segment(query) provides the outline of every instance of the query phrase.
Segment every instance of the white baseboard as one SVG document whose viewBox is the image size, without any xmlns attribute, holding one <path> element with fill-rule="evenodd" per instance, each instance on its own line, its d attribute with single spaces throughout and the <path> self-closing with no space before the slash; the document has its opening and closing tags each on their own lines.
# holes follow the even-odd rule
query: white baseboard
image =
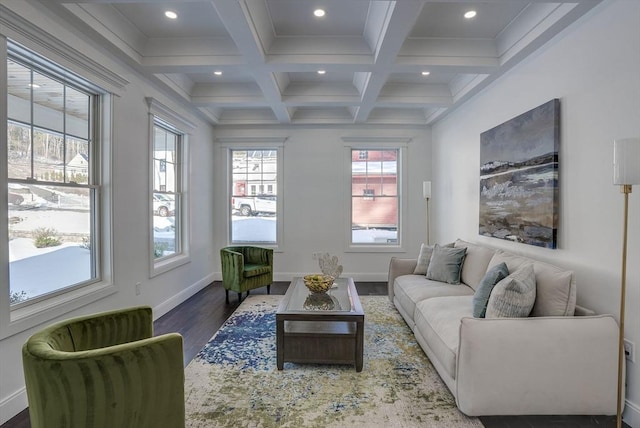
<svg viewBox="0 0 640 428">
<path fill-rule="evenodd" d="M 640 428 L 640 407 L 636 404 L 626 400 L 625 403 L 625 409 L 623 415 L 623 421 L 632 428 Z"/>
<path fill-rule="evenodd" d="M 27 407 L 27 401 L 26 388 L 22 386 L 22 388 L 0 401 L 0 425 L 2 425 L 22 411 Z"/>
<path fill-rule="evenodd" d="M 154 321 L 167 313 L 171 310 L 179 305 L 214 281 L 214 274 L 210 274 L 173 296 L 153 308 Z"/>
</svg>

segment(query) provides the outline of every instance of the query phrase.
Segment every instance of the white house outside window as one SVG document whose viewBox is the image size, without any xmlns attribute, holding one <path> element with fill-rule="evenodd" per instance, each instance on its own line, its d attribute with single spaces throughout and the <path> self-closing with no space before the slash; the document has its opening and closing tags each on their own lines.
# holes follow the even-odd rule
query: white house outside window
<svg viewBox="0 0 640 428">
<path fill-rule="evenodd" d="M 100 95 L 90 83 L 23 49 L 10 44 L 7 57 L 7 165 L 10 304 L 14 306 L 29 304 L 99 280 L 98 197 L 100 190 L 99 174 L 96 167 L 100 151 L 96 138 L 99 121 L 97 113 Z"/>
</svg>

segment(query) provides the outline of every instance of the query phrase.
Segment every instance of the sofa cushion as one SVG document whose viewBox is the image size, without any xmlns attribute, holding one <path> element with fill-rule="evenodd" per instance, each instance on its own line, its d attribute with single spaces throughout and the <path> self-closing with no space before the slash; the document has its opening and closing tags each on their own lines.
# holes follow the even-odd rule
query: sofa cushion
<svg viewBox="0 0 640 428">
<path fill-rule="evenodd" d="M 243 276 L 248 278 L 261 275 L 267 273 L 271 272 L 271 266 L 258 264 L 245 263 L 244 265 Z"/>
<path fill-rule="evenodd" d="M 517 270 L 496 284 L 493 289 L 490 296 L 486 311 L 486 318 L 513 317 L 528 317 L 533 307 L 536 297 L 536 285 L 534 268 L 532 264 L 528 263 L 523 265 Z"/>
<path fill-rule="evenodd" d="M 491 260 L 495 252 L 494 250 L 483 246 L 471 243 L 459 239 L 455 241 L 454 247 L 459 249 L 463 247 L 467 249 L 461 274 L 461 281 L 476 290 L 481 280 L 487 271 L 489 263 Z"/>
<path fill-rule="evenodd" d="M 456 357 L 459 341 L 460 322 L 462 318 L 472 316 L 472 302 L 473 296 L 456 296 L 438 297 L 421 301 L 417 304 L 415 314 L 415 330 L 420 332 L 439 361 L 451 377 L 455 378 Z"/>
<path fill-rule="evenodd" d="M 426 275 L 427 279 L 444 282 L 451 284 L 460 284 L 461 269 L 466 253 L 466 248 L 450 248 L 442 247 L 437 244 L 435 244 Z"/>
<path fill-rule="evenodd" d="M 509 276 L 509 272 L 505 263 L 501 263 L 489 269 L 481 280 L 474 294 L 473 301 L 473 316 L 477 318 L 485 318 L 486 310 L 491 292 L 496 284 L 508 276 Z"/>
<path fill-rule="evenodd" d="M 536 300 L 530 316 L 573 316 L 575 310 L 576 300 L 576 287 L 574 275 L 572 271 L 562 269 L 553 265 L 508 253 L 497 249 L 489 264 L 489 268 L 505 261 L 510 272 L 515 272 L 522 264 L 529 263 L 533 263 L 536 279 Z"/>
<path fill-rule="evenodd" d="M 403 275 L 396 278 L 394 282 L 394 297 L 396 305 L 400 305 L 404 312 L 411 317 L 407 322 L 413 328 L 412 324 L 416 305 L 420 301 L 434 297 L 445 296 L 473 295 L 473 290 L 469 287 L 465 285 L 454 285 L 426 279 L 424 275 Z"/>
</svg>

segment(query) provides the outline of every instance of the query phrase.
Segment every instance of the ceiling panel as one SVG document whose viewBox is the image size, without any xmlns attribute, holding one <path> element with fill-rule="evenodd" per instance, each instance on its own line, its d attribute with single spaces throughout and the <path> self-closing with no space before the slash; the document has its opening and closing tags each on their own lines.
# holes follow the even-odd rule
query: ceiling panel
<svg viewBox="0 0 640 428">
<path fill-rule="evenodd" d="M 220 37 L 228 35 L 225 26 L 218 16 L 214 8 L 210 2 L 163 2 L 120 3 L 114 3 L 113 7 L 127 20 L 146 36 L 150 38 L 178 38 L 201 37 Z M 174 11 L 178 16 L 176 20 L 169 19 L 163 14 L 168 10 Z"/>
<path fill-rule="evenodd" d="M 363 35 L 369 7 L 369 1 L 311 1 L 289 0 L 266 0 L 276 36 L 321 36 L 325 35 L 338 36 L 359 36 Z M 327 12 L 323 18 L 316 18 L 312 12 L 320 6 Z"/>
<path fill-rule="evenodd" d="M 250 124 L 366 123 L 431 124 L 464 103 L 596 6 L 601 0 L 544 1 L 506 0 L 461 1 L 437 0 L 194 0 L 155 1 L 149 0 L 84 0 L 76 3 L 68 0 L 31 0 L 63 19 L 73 18 L 69 24 L 101 44 L 111 44 L 105 50 L 159 84 L 165 84 L 165 90 L 189 103 L 215 125 Z M 178 20 L 169 21 L 163 15 L 168 8 L 178 13 Z M 320 6 L 326 10 L 325 18 L 313 17 L 313 10 Z M 463 13 L 475 9 L 478 16 L 470 20 L 464 18 Z M 223 76 L 213 76 L 213 70 L 223 70 Z M 432 72 L 429 76 L 421 76 L 423 69 Z M 328 71 L 323 75 L 316 74 L 321 69 Z"/>
<path fill-rule="evenodd" d="M 411 33 L 410 37 L 439 38 L 484 38 L 493 39 L 520 13 L 526 8 L 527 3 L 518 1 L 511 2 L 456 2 L 430 3 L 425 5 Z M 464 19 L 464 13 L 474 9 L 478 14 L 472 19 Z"/>
</svg>

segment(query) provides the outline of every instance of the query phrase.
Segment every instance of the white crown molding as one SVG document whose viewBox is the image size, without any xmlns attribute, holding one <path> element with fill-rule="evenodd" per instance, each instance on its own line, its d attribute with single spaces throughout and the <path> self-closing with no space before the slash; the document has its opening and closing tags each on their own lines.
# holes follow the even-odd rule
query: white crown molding
<svg viewBox="0 0 640 428">
<path fill-rule="evenodd" d="M 192 120 L 185 115 L 177 112 L 169 107 L 160 102 L 156 99 L 152 97 L 147 97 L 146 101 L 149 107 L 149 113 L 162 119 L 177 127 L 180 131 L 188 133 L 192 132 L 197 126 Z"/>
<path fill-rule="evenodd" d="M 126 86 L 131 82 L 113 72 L 101 64 L 81 54 L 71 47 L 4 6 L 0 4 L 0 26 L 3 35 L 28 48 L 35 50 L 57 62 L 63 62 L 64 66 L 69 68 L 76 72 L 80 71 L 91 74 L 89 80 L 93 80 L 96 84 L 117 95 Z M 95 82 L 96 78 L 100 82 Z"/>
</svg>

